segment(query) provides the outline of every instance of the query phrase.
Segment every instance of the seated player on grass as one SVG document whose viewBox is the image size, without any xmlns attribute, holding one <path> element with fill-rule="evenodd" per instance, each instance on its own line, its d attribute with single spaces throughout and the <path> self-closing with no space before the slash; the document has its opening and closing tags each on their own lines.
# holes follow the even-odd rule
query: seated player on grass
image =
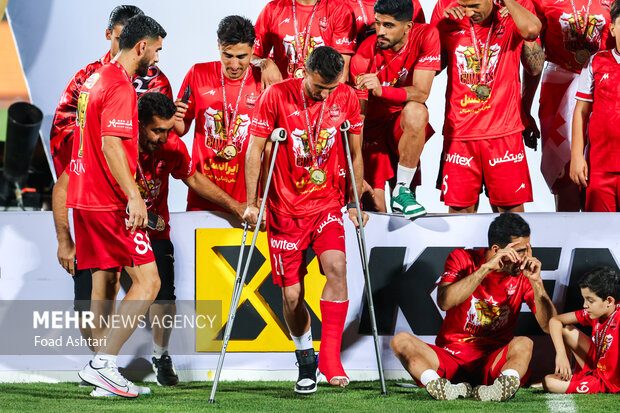
<svg viewBox="0 0 620 413">
<path fill-rule="evenodd" d="M 556 351 L 555 372 L 546 376 L 543 381 L 543 385 L 546 390 L 553 393 L 620 393 L 620 370 L 618 366 L 619 355 L 618 348 L 620 315 L 618 311 L 618 299 L 620 295 L 620 275 L 608 267 L 599 267 L 584 275 L 578 283 L 584 300 L 583 309 L 554 316 L 549 323 L 549 329 Z M 572 325 L 579 324 L 592 327 L 592 339 Z M 575 373 L 572 372 L 567 350 L 570 350 L 576 361 Z"/>
</svg>

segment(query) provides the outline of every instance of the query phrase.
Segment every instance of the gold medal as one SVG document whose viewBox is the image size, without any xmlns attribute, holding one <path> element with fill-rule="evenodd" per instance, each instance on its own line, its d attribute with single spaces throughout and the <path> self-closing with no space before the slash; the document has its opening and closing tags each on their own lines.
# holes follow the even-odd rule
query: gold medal
<svg viewBox="0 0 620 413">
<path fill-rule="evenodd" d="M 313 184 L 318 185 L 323 185 L 326 181 L 327 176 L 325 171 L 319 168 L 314 169 L 314 168 L 309 171 L 310 175 L 310 179 Z"/>
<path fill-rule="evenodd" d="M 304 75 L 303 68 L 297 68 L 294 72 L 294 77 L 297 78 L 303 78 Z"/>
<path fill-rule="evenodd" d="M 166 225 L 165 226 L 165 222 L 162 216 L 158 215 L 157 220 L 157 224 L 155 229 L 160 232 L 164 230 Z"/>
<path fill-rule="evenodd" d="M 474 91 L 477 98 L 484 101 L 488 99 L 491 93 L 491 87 L 485 84 L 478 84 L 477 86 L 476 84 Z"/>
<path fill-rule="evenodd" d="M 590 51 L 584 48 L 581 48 L 574 52 L 574 57 L 577 63 L 578 63 L 582 66 L 586 65 L 589 61 L 591 57 L 591 55 Z"/>
<path fill-rule="evenodd" d="M 358 74 L 355 78 L 355 83 L 356 87 L 360 90 L 365 90 L 366 88 L 367 87 L 361 86 L 359 86 L 359 85 L 361 78 L 364 74 L 363 72 L 362 74 Z"/>
<path fill-rule="evenodd" d="M 237 149 L 235 145 L 226 145 L 223 150 L 218 153 L 217 155 L 221 158 L 227 161 L 229 161 L 235 158 L 237 154 Z"/>
</svg>

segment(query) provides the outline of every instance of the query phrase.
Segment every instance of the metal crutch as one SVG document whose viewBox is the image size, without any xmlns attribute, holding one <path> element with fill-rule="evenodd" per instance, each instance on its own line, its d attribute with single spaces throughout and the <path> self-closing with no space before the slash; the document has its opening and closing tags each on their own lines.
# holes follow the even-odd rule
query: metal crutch
<svg viewBox="0 0 620 413">
<path fill-rule="evenodd" d="M 364 232 L 363 220 L 357 188 L 348 139 L 348 131 L 351 123 L 347 120 L 341 125 L 340 129 L 344 134 L 344 138 L 348 165 L 351 178 L 351 183 L 353 188 L 354 200 L 357 212 L 358 225 L 356 232 L 365 280 L 366 294 L 373 337 L 381 386 L 381 394 L 387 394 L 384 373 L 383 369 L 376 321 L 372 293 L 370 277 L 366 252 L 366 246 Z"/>
<path fill-rule="evenodd" d="M 257 224 L 257 228 L 255 228 L 254 233 L 242 275 L 238 277 L 245 245 L 248 226 L 247 221 L 244 226 L 244 231 L 240 254 L 237 266 L 237 271 L 229 313 L 228 319 L 223 339 L 223 344 L 218 363 L 209 401 L 209 403 L 215 403 L 215 395 L 225 356 L 233 325 L 243 286 L 248 272 L 251 259 L 259 231 L 258 228 L 260 225 L 266 204 L 268 191 L 270 186 L 274 166 L 279 144 L 286 139 L 287 134 L 285 128 L 275 128 L 270 136 L 270 140 L 275 143 L 262 201 L 259 210 Z"/>
</svg>

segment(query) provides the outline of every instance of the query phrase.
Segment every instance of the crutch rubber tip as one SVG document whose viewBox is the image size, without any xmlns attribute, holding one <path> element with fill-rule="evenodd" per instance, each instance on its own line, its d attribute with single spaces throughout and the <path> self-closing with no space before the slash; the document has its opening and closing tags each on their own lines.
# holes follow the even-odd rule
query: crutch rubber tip
<svg viewBox="0 0 620 413">
<path fill-rule="evenodd" d="M 215 400 L 213 399 L 209 399 L 208 402 L 212 404 L 216 403 L 215 402 Z"/>
<path fill-rule="evenodd" d="M 346 119 L 342 125 L 341 123 L 340 130 L 341 131 L 348 131 L 350 127 L 350 122 L 347 120 Z"/>
<path fill-rule="evenodd" d="M 287 131 L 283 128 L 277 128 L 272 131 L 272 132 L 270 136 L 270 140 L 274 142 L 282 142 L 286 140 Z"/>
</svg>

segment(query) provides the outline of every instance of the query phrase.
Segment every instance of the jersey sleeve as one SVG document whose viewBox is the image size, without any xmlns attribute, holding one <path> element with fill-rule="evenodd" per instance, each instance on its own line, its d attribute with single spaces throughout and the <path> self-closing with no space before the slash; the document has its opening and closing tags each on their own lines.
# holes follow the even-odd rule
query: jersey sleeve
<svg viewBox="0 0 620 413">
<path fill-rule="evenodd" d="M 428 25 L 425 32 L 423 34 L 423 38 L 418 57 L 414 66 L 414 69 L 423 70 L 441 71 L 441 46 L 438 28 Z"/>
<path fill-rule="evenodd" d="M 267 58 L 273 46 L 271 39 L 271 35 L 269 31 L 270 22 L 273 11 L 273 2 L 269 2 L 263 9 L 256 20 L 255 29 L 256 38 L 255 41 L 253 54 L 261 58 Z"/>
<path fill-rule="evenodd" d="M 345 86 L 351 96 L 348 100 L 348 111 L 347 119 L 350 123 L 349 133 L 358 135 L 362 133 L 363 122 L 361 116 L 361 111 L 359 101 L 356 97 L 355 91 L 350 86 L 346 85 Z"/>
<path fill-rule="evenodd" d="M 185 144 L 174 132 L 170 132 L 171 136 L 169 137 L 175 142 L 174 151 L 174 166 L 170 174 L 176 179 L 182 180 L 188 178 L 193 175 L 196 171 L 195 165 L 193 163 Z"/>
<path fill-rule="evenodd" d="M 590 317 L 585 309 L 575 311 L 574 314 L 580 324 L 586 326 L 592 326 L 595 324 L 595 320 L 594 320 Z"/>
<path fill-rule="evenodd" d="M 594 79 L 593 72 L 592 63 L 596 54 L 590 59 L 587 67 L 581 71 L 579 79 L 578 88 L 575 98 L 578 100 L 589 102 L 593 102 L 594 86 Z"/>
<path fill-rule="evenodd" d="M 468 266 L 465 261 L 469 255 L 462 249 L 457 249 L 452 251 L 446 260 L 443 273 L 441 277 L 439 282 L 442 283 L 446 282 L 451 283 L 455 282 L 470 274 L 464 272 L 468 272 Z"/>
<path fill-rule="evenodd" d="M 536 309 L 534 296 L 534 292 L 529 281 L 527 279 L 523 282 L 526 284 L 524 290 L 523 299 L 526 303 L 530 309 L 532 313 L 536 314 Z"/>
<path fill-rule="evenodd" d="M 432 12 L 430 24 L 436 27 L 443 17 L 443 13 L 447 8 L 454 7 L 458 6 L 456 0 L 438 0 Z"/>
<path fill-rule="evenodd" d="M 193 81 L 195 66 L 192 66 L 186 75 L 183 81 L 180 89 L 178 93 L 177 99 L 181 99 L 183 96 L 187 87 L 190 86 L 190 91 L 191 91 L 189 99 L 187 103 L 188 108 L 184 116 L 184 120 L 191 122 L 195 117 L 195 98 L 194 93 L 196 92 L 193 88 Z"/>
<path fill-rule="evenodd" d="M 85 67 L 74 75 L 65 88 L 60 99 L 54 115 L 50 136 L 50 140 L 52 141 L 72 135 L 74 130 L 77 113 L 77 104 L 81 87 L 88 76 Z"/>
<path fill-rule="evenodd" d="M 422 7 L 419 1 L 420 0 L 412 0 L 413 5 L 414 9 L 413 22 L 416 23 L 426 23 L 425 15 Z"/>
<path fill-rule="evenodd" d="M 356 54 L 352 57 L 350 65 L 350 78 L 353 85 L 355 84 L 356 77 L 369 72 L 372 57 L 368 55 L 369 46 L 372 42 L 371 38 L 367 38 L 358 49 Z M 362 90 L 355 88 L 355 91 L 358 99 L 368 100 L 368 90 Z"/>
<path fill-rule="evenodd" d="M 115 136 L 123 138 L 134 138 L 134 127 L 138 126 L 133 124 L 133 116 L 136 109 L 136 94 L 134 89 L 128 84 L 118 83 L 110 86 L 106 93 L 106 97 L 103 101 L 100 120 L 101 124 L 101 136 Z"/>
<path fill-rule="evenodd" d="M 273 85 L 267 88 L 260 96 L 254 109 L 250 129 L 250 134 L 260 137 L 266 138 L 270 135 L 274 128 L 277 117 L 277 90 Z"/>
<path fill-rule="evenodd" d="M 333 10 L 334 14 L 333 18 L 334 20 L 332 47 L 342 54 L 352 55 L 355 53 L 356 43 L 356 26 L 353 12 L 348 5 L 344 3 L 340 3 L 337 8 Z"/>
</svg>

